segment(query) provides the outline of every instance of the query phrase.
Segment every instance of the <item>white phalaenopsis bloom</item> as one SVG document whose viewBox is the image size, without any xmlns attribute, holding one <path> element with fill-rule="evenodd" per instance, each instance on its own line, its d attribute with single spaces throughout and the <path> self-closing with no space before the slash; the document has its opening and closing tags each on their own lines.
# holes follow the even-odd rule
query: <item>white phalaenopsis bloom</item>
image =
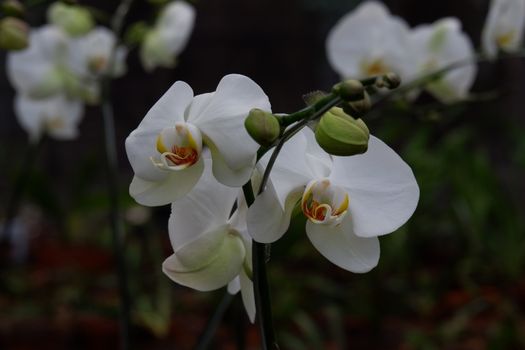
<svg viewBox="0 0 525 350">
<path fill-rule="evenodd" d="M 158 66 L 165 67 L 173 67 L 176 61 L 176 57 L 184 48 L 193 29 L 195 18 L 195 11 L 193 6 L 183 1 L 173 1 L 165 7 L 156 22 L 155 26 L 147 33 L 141 46 L 140 53 L 141 60 L 146 70 L 150 71 Z"/>
<path fill-rule="evenodd" d="M 382 3 L 374 1 L 367 1 L 341 19 L 329 33 L 327 41 L 327 51 L 328 59 L 331 65 L 343 79 L 350 78 L 361 78 L 393 72 L 399 74 L 403 80 L 413 77 L 414 64 L 411 54 L 408 25 L 400 18 L 391 15 L 388 10 Z"/>
<path fill-rule="evenodd" d="M 14 52 L 10 52 L 7 57 L 7 74 L 10 81 L 18 92 L 34 98 L 42 98 L 51 96 L 59 93 L 65 90 L 66 86 L 67 68 L 68 39 L 65 33 L 56 27 L 47 25 L 37 29 L 32 29 L 30 33 L 29 44 L 28 48 L 22 51 Z"/>
<path fill-rule="evenodd" d="M 78 125 L 83 115 L 83 105 L 80 101 L 69 99 L 62 95 L 40 99 L 32 99 L 20 94 L 15 97 L 15 112 L 20 124 L 29 135 L 32 142 L 37 142 L 45 133 L 53 138 L 63 140 L 72 139 L 78 136 Z"/>
<path fill-rule="evenodd" d="M 95 28 L 85 35 L 71 40 L 69 48 L 70 56 L 69 65 L 74 72 L 84 77 L 96 78 L 103 74 L 108 74 L 112 76 L 119 76 L 125 74 L 125 58 L 127 51 L 123 46 L 115 47 L 117 41 L 113 32 L 107 28 L 99 26 Z"/>
<path fill-rule="evenodd" d="M 126 151 L 135 175 L 130 187 L 130 193 L 140 204 L 152 206 L 168 204 L 185 195 L 195 186 L 201 176 L 204 166 L 202 158 L 203 146 L 207 146 L 211 152 L 214 176 L 223 184 L 234 187 L 240 187 L 250 179 L 255 162 L 258 146 L 250 137 L 244 127 L 244 120 L 252 108 L 270 111 L 271 107 L 267 96 L 257 84 L 247 77 L 235 73 L 224 77 L 219 83 L 215 92 L 194 96 L 191 87 L 183 81 L 176 81 L 171 87 L 148 112 L 142 122 L 129 136 L 126 141 Z"/>
<path fill-rule="evenodd" d="M 169 220 L 169 234 L 174 253 L 164 261 L 162 268 L 164 273 L 172 280 L 182 285 L 201 291 L 211 291 L 227 285 L 229 293 L 234 294 L 241 290 L 242 299 L 250 319 L 253 323 L 255 315 L 255 304 L 251 277 L 252 272 L 251 253 L 251 240 L 247 234 L 246 221 L 245 217 L 247 208 L 245 202 L 240 199 L 237 203 L 237 210 L 230 216 L 233 207 L 241 193 L 238 188 L 227 187 L 217 182 L 211 172 L 211 159 L 205 159 L 205 170 L 199 183 L 183 198 L 172 204 L 172 213 Z"/>
<path fill-rule="evenodd" d="M 472 44 L 469 38 L 461 29 L 461 24 L 458 19 L 449 17 L 441 19 L 430 25 L 422 25 L 415 27 L 411 33 L 411 37 L 417 62 L 418 75 L 423 75 L 428 74 L 454 63 L 462 62 L 462 66 L 451 70 L 442 76 L 441 78 L 426 85 L 425 88 L 437 98 L 443 102 L 452 102 L 456 100 L 464 99 L 467 95 L 475 79 L 477 68 L 475 61 L 475 52 Z M 465 64 L 470 59 L 472 60 L 472 64 Z"/>
<path fill-rule="evenodd" d="M 345 157 L 331 157 L 318 146 L 312 131 L 308 129 L 304 129 L 285 144 L 272 169 L 266 190 L 256 198 L 254 204 L 249 208 L 247 218 L 249 234 L 258 242 L 269 243 L 278 240 L 288 229 L 292 211 L 297 204 L 307 218 L 306 231 L 308 237 L 316 249 L 329 260 L 340 267 L 353 272 L 367 272 L 377 265 L 380 253 L 379 241 L 377 237 L 394 231 L 406 222 L 414 212 L 419 198 L 419 188 L 410 167 L 391 149 L 377 138 L 371 136 L 367 152 L 361 155 Z M 263 168 L 268 164 L 269 154 L 262 158 L 260 163 Z"/>
<path fill-rule="evenodd" d="M 495 58 L 499 50 L 510 52 L 517 50 L 521 46 L 525 27 L 525 0 L 492 0 L 490 6 L 488 14 L 482 33 L 482 47 L 484 52 L 490 57 Z"/>
</svg>

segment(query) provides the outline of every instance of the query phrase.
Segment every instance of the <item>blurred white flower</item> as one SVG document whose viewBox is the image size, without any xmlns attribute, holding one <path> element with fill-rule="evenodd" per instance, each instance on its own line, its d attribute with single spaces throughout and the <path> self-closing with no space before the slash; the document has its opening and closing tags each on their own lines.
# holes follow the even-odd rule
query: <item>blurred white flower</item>
<svg viewBox="0 0 525 350">
<path fill-rule="evenodd" d="M 318 146 L 312 131 L 306 128 L 285 144 L 271 172 L 266 190 L 256 198 L 247 215 L 248 232 L 257 242 L 268 243 L 278 240 L 288 229 L 293 208 L 298 204 L 308 220 L 306 224 L 306 232 L 314 247 L 324 256 L 333 263 L 344 269 L 354 272 L 367 272 L 377 265 L 380 252 L 378 236 L 387 234 L 397 229 L 408 220 L 416 208 L 419 196 L 419 188 L 410 167 L 391 149 L 380 140 L 372 136 L 366 154 L 345 157 L 331 157 Z M 260 162 L 262 167 L 267 165 L 271 150 Z"/>
<path fill-rule="evenodd" d="M 168 204 L 185 195 L 195 186 L 201 176 L 204 166 L 202 159 L 203 144 L 209 148 L 213 161 L 213 174 L 222 183 L 228 186 L 240 187 L 250 179 L 255 162 L 258 146 L 250 137 L 244 127 L 244 120 L 252 108 L 258 108 L 269 111 L 271 107 L 267 96 L 257 84 L 246 76 L 231 74 L 224 77 L 219 83 L 215 92 L 194 96 L 191 87 L 182 81 L 176 81 L 150 110 L 137 128 L 126 138 L 126 151 L 135 175 L 130 187 L 130 193 L 138 203 L 151 206 Z"/>
<path fill-rule="evenodd" d="M 31 30 L 30 37 L 30 45 L 26 50 L 9 53 L 7 59 L 7 75 L 17 92 L 32 98 L 39 99 L 65 93 L 68 97 L 81 99 L 87 102 L 95 102 L 98 97 L 98 87 L 95 81 L 86 80 L 71 69 L 71 40 L 63 31 L 50 25 Z"/>
<path fill-rule="evenodd" d="M 109 74 L 112 76 L 122 76 L 125 72 L 125 59 L 127 52 L 126 48 L 122 46 L 115 48 L 116 42 L 116 37 L 112 31 L 104 27 L 99 26 L 95 28 L 87 34 L 81 37 L 71 40 L 69 48 L 70 57 L 69 60 L 69 65 L 74 72 L 85 77 L 97 77 L 104 74 Z M 115 49 L 114 58 L 110 57 Z M 109 61 L 114 60 L 113 64 Z"/>
<path fill-rule="evenodd" d="M 166 5 L 156 22 L 154 28 L 147 32 L 140 49 L 140 57 L 145 69 L 149 72 L 158 66 L 163 67 L 173 67 L 176 61 L 176 57 L 185 47 L 193 28 L 195 17 L 195 11 L 193 6 L 183 1 L 174 1 Z"/>
<path fill-rule="evenodd" d="M 329 33 L 327 41 L 327 53 L 329 62 L 334 69 L 343 79 L 350 78 L 362 78 L 386 73 L 391 71 L 397 73 L 404 80 L 412 78 L 414 69 L 414 61 L 411 54 L 409 35 L 409 28 L 402 18 L 391 15 L 386 7 L 382 3 L 374 1 L 367 1 L 343 17 Z"/>
<path fill-rule="evenodd" d="M 450 17 L 441 19 L 430 25 L 425 24 L 415 27 L 411 33 L 411 38 L 413 42 L 414 52 L 417 61 L 418 75 L 423 75 L 431 73 L 452 63 L 466 61 L 472 58 L 472 64 L 466 64 L 458 68 L 454 68 L 435 81 L 426 85 L 425 88 L 437 98 L 443 102 L 447 103 L 466 98 L 475 79 L 477 68 L 475 61 L 475 52 L 472 44 L 469 38 L 461 29 L 461 24 L 459 20 L 455 18 Z"/>
<path fill-rule="evenodd" d="M 483 50 L 489 57 L 493 58 L 497 56 L 498 50 L 509 52 L 517 50 L 522 43 L 523 34 L 525 27 L 525 0 L 491 0 L 489 11 L 482 33 L 482 46 Z"/>
<path fill-rule="evenodd" d="M 232 294 L 237 293 L 240 288 L 245 307 L 251 321 L 255 319 L 255 304 L 253 292 L 251 257 L 251 240 L 247 234 L 245 217 L 247 208 L 243 201 L 237 201 L 237 210 L 230 216 L 232 209 L 240 193 L 238 188 L 227 187 L 217 182 L 210 171 L 211 159 L 205 159 L 206 167 L 200 182 L 183 198 L 172 204 L 172 211 L 169 221 L 169 234 L 174 253 L 164 261 L 162 268 L 164 273 L 172 280 L 182 285 L 201 291 L 210 291 L 228 285 L 228 291 Z"/>
<path fill-rule="evenodd" d="M 56 139 L 63 140 L 74 139 L 78 134 L 78 125 L 83 115 L 83 105 L 81 101 L 69 99 L 62 95 L 40 99 L 32 99 L 19 93 L 15 98 L 15 112 L 20 124 L 29 135 L 32 142 L 36 142 L 45 134 Z"/>
</svg>

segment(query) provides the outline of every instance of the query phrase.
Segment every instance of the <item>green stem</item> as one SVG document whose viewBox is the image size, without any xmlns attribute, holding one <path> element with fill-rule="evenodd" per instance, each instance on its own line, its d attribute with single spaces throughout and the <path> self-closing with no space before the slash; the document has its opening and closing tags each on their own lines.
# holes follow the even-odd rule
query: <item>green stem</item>
<svg viewBox="0 0 525 350">
<path fill-rule="evenodd" d="M 111 93 L 110 89 L 111 77 L 107 75 L 100 80 L 101 88 L 101 104 L 104 126 L 104 138 L 106 158 L 107 178 L 108 193 L 110 204 L 110 219 L 112 239 L 112 246 L 117 272 L 118 287 L 120 303 L 120 321 L 121 349 L 126 350 L 130 349 L 130 326 L 131 300 L 129 291 L 124 250 L 125 249 L 123 224 L 120 212 L 118 184 L 118 166 L 117 149 L 115 135 L 115 126 L 113 109 L 111 103 Z M 111 23 L 111 27 L 116 37 L 120 38 L 126 16 L 134 0 L 122 0 L 116 10 Z M 115 54 L 115 47 L 109 60 L 111 68 L 113 65 Z"/>
<path fill-rule="evenodd" d="M 203 350 L 208 349 L 211 343 L 213 337 L 226 311 L 235 297 L 226 291 L 218 306 L 216 308 L 213 314 L 208 321 L 204 330 L 202 334 L 200 335 L 198 343 L 194 347 L 195 350 Z"/>
</svg>

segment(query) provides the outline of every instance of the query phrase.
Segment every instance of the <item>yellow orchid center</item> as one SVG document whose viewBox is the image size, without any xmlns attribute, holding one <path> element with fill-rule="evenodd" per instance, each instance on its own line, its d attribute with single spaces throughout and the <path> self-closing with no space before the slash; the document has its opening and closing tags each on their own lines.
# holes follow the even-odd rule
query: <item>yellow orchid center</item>
<svg viewBox="0 0 525 350">
<path fill-rule="evenodd" d="M 328 178 L 320 180 L 313 180 L 307 185 L 301 200 L 301 208 L 304 214 L 311 222 L 319 224 L 338 225 L 346 214 L 349 206 L 349 197 L 345 190 L 337 186 L 333 186 Z"/>
<path fill-rule="evenodd" d="M 175 127 L 167 127 L 162 130 L 157 137 L 156 144 L 156 148 L 160 155 L 160 162 L 152 158 L 153 163 L 160 168 L 171 170 L 180 170 L 189 167 L 196 163 L 199 159 L 202 148 L 202 137 L 198 129 L 194 125 L 182 122 L 176 123 Z"/>
<path fill-rule="evenodd" d="M 513 38 L 514 40 L 515 32 L 513 31 L 508 31 L 497 36 L 496 38 L 496 42 L 499 48 L 505 48 L 512 44 Z"/>
<path fill-rule="evenodd" d="M 361 68 L 364 75 L 365 76 L 370 76 L 381 75 L 386 74 L 389 70 L 387 66 L 382 59 L 379 58 L 374 60 L 370 62 L 364 62 L 361 64 Z"/>
</svg>

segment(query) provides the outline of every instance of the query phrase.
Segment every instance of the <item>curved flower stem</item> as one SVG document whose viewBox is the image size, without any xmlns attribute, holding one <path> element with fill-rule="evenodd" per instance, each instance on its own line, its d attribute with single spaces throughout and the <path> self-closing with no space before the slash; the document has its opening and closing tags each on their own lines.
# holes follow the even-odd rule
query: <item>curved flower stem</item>
<svg viewBox="0 0 525 350">
<path fill-rule="evenodd" d="M 29 176 L 36 157 L 37 151 L 41 148 L 42 138 L 36 142 L 30 143 L 27 146 L 15 179 L 13 189 L 6 205 L 6 212 L 4 222 L 0 239 L 8 239 L 13 221 L 16 216 L 25 185 Z"/>
<path fill-rule="evenodd" d="M 230 305 L 234 298 L 234 295 L 231 295 L 227 290 L 216 308 L 213 314 L 208 321 L 203 332 L 199 337 L 199 340 L 193 349 L 198 350 L 204 350 L 209 348 L 212 338 L 218 327 L 226 311 Z"/>
</svg>

